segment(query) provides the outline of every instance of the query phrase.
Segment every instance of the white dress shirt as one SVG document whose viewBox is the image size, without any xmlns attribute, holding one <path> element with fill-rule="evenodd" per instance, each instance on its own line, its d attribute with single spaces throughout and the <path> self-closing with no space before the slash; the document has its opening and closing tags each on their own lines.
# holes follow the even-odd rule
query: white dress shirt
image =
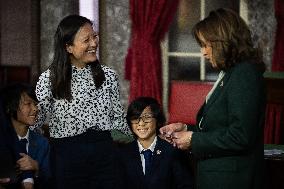
<svg viewBox="0 0 284 189">
<path fill-rule="evenodd" d="M 153 141 L 149 148 L 145 149 L 143 147 L 139 141 L 137 140 L 139 151 L 142 164 L 143 170 L 144 175 L 145 173 L 145 161 L 144 156 L 141 152 L 144 150 L 150 149 L 152 152 L 153 154 L 157 141 L 157 136 L 156 136 Z"/>
<path fill-rule="evenodd" d="M 24 137 L 22 137 L 18 135 L 18 139 L 20 140 L 23 139 L 27 139 L 26 150 L 28 154 L 29 148 L 29 129 Z M 28 182 L 34 184 L 34 179 L 32 178 L 27 178 L 22 181 L 23 182 Z"/>
</svg>

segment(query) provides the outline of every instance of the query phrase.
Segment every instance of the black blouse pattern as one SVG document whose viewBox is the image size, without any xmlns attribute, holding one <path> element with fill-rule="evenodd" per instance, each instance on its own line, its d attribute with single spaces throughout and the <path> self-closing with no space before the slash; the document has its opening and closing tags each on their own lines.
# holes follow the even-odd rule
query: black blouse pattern
<svg viewBox="0 0 284 189">
<path fill-rule="evenodd" d="M 43 72 L 40 76 L 36 86 L 36 94 L 39 101 L 39 109 L 38 126 L 42 125 L 46 119 L 46 115 L 50 115 L 49 128 L 51 137 L 60 138 L 73 136 L 84 133 L 87 129 L 104 130 L 108 130 L 117 129 L 126 134 L 131 136 L 131 132 L 127 124 L 124 111 L 120 101 L 120 95 L 118 77 L 114 70 L 106 66 L 101 65 L 105 75 L 106 79 L 103 84 L 99 89 L 96 88 L 92 77 L 90 66 L 86 66 L 85 68 L 77 68 L 72 65 L 72 78 L 71 82 L 72 92 L 72 99 L 69 103 L 67 100 L 59 100 L 52 97 L 51 85 L 49 77 L 50 73 L 50 70 Z"/>
</svg>

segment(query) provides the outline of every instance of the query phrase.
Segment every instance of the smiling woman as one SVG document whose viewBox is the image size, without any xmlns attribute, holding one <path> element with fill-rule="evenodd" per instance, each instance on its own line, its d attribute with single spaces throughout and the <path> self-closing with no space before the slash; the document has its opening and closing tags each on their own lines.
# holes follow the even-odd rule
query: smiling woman
<svg viewBox="0 0 284 189">
<path fill-rule="evenodd" d="M 83 68 L 85 67 L 87 63 L 96 61 L 97 59 L 96 52 L 98 45 L 98 39 L 99 41 L 98 35 L 93 29 L 92 25 L 88 23 L 83 26 L 82 27 L 75 36 L 74 40 L 72 44 L 67 44 L 67 49 L 68 53 L 70 53 L 71 64 L 79 68 Z"/>
<path fill-rule="evenodd" d="M 98 35 L 94 30 L 92 22 L 85 17 L 77 15 L 69 15 L 61 20 L 56 31 L 54 39 L 54 59 L 49 69 L 42 73 L 37 84 L 36 91 L 37 97 L 39 101 L 40 112 L 38 126 L 43 124 L 48 114 L 50 115 L 49 128 L 51 144 L 51 163 L 54 167 L 53 172 L 55 179 L 56 188 L 64 189 L 81 188 L 116 188 L 117 184 L 117 176 L 115 172 L 114 150 L 110 131 L 116 128 L 126 134 L 131 135 L 124 116 L 123 108 L 120 102 L 120 94 L 119 90 L 118 77 L 115 71 L 108 67 L 100 64 L 96 54 L 98 46 Z"/>
</svg>

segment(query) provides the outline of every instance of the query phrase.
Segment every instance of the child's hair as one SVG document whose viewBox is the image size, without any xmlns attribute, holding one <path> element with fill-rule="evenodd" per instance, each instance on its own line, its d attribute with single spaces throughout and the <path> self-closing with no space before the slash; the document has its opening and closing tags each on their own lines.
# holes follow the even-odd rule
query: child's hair
<svg viewBox="0 0 284 189">
<path fill-rule="evenodd" d="M 30 97 L 37 102 L 37 98 L 36 97 L 34 88 L 30 86 L 27 84 L 20 83 L 16 83 L 14 84 L 8 85 L 4 87 L 0 90 L 0 94 L 2 99 L 3 104 L 3 108 L 7 116 L 12 118 L 17 119 L 17 113 L 22 95 L 24 93 L 25 93 Z"/>
<path fill-rule="evenodd" d="M 161 128 L 164 124 L 166 120 L 161 106 L 156 99 L 155 99 L 151 97 L 139 97 L 137 98 L 131 102 L 128 108 L 127 115 L 127 122 L 131 130 L 132 130 L 131 124 L 130 120 L 134 118 L 139 118 L 139 117 L 145 108 L 150 107 L 153 116 L 156 120 L 157 125 L 156 126 L 156 133 L 159 133 L 159 128 Z"/>
</svg>

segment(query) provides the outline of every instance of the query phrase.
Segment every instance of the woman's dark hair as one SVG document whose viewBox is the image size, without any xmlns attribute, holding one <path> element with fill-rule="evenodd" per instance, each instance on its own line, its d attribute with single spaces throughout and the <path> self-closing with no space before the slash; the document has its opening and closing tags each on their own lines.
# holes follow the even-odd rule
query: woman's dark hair
<svg viewBox="0 0 284 189">
<path fill-rule="evenodd" d="M 54 36 L 54 56 L 52 64 L 50 66 L 50 79 L 52 88 L 51 89 L 54 98 L 59 99 L 66 99 L 70 101 L 72 98 L 71 89 L 72 67 L 70 59 L 69 54 L 66 48 L 66 45 L 72 45 L 76 34 L 80 29 L 80 28 L 86 24 L 93 24 L 90 20 L 84 17 L 77 15 L 70 15 L 62 19 L 57 28 L 56 32 Z M 102 85 L 105 80 L 105 76 L 101 66 L 98 60 L 97 61 L 87 64 L 91 66 L 92 74 L 96 87 L 98 88 Z"/>
<path fill-rule="evenodd" d="M 127 115 L 126 120 L 127 118 L 127 122 L 131 130 L 132 130 L 131 124 L 130 120 L 134 118 L 135 119 L 139 118 L 141 114 L 145 108 L 150 107 L 151 111 L 153 115 L 156 120 L 157 125 L 156 128 L 156 133 L 159 133 L 159 128 L 161 128 L 164 124 L 166 120 L 161 106 L 156 99 L 155 99 L 151 97 L 139 97 L 132 101 L 128 107 Z"/>
<path fill-rule="evenodd" d="M 212 53 L 213 59 L 216 63 L 218 68 L 222 70 L 225 70 L 244 60 L 252 60 L 249 62 L 257 63 L 263 72 L 265 70 L 265 66 L 262 59 L 261 51 L 253 46 L 250 30 L 245 22 L 238 14 L 233 11 L 228 9 L 221 8 L 216 10 L 209 13 L 209 16 L 199 22 L 193 27 L 192 32 L 196 40 L 201 46 L 205 45 L 202 40 L 200 35 L 207 41 L 211 43 L 212 49 Z"/>
<path fill-rule="evenodd" d="M 16 83 L 14 84 L 8 85 L 2 88 L 0 92 L 1 100 L 2 98 L 3 108 L 5 113 L 9 118 L 14 117 L 12 118 L 17 119 L 17 113 L 22 95 L 25 93 L 30 97 L 37 102 L 37 100 L 34 88 L 30 86 L 27 84 L 20 83 Z"/>
</svg>

